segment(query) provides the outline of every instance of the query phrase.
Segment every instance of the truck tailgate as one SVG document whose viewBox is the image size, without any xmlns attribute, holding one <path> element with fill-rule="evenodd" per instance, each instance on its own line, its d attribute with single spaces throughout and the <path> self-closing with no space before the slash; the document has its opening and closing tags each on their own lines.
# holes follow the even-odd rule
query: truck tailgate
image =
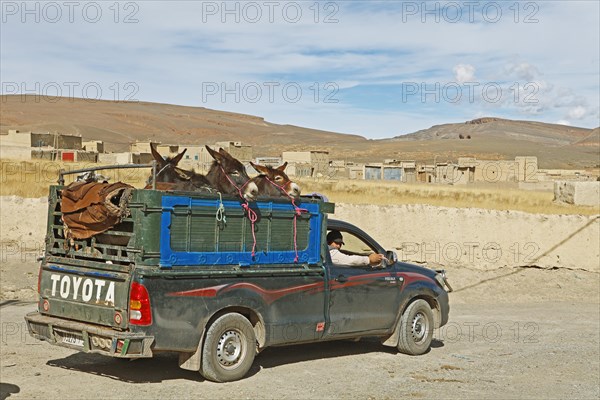
<svg viewBox="0 0 600 400">
<path fill-rule="evenodd" d="M 40 298 L 39 311 L 44 315 L 57 317 L 61 318 L 120 329 L 125 329 L 128 325 L 128 314 L 129 292 L 131 280 L 131 273 L 120 266 L 87 261 L 85 266 L 81 265 L 70 265 L 63 263 L 45 262 L 42 266 L 40 280 Z"/>
</svg>

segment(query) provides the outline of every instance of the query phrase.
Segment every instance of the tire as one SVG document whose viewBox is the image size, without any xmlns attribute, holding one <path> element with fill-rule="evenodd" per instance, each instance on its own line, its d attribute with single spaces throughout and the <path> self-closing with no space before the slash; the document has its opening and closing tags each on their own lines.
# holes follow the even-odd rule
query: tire
<svg viewBox="0 0 600 400">
<path fill-rule="evenodd" d="M 247 374 L 253 363 L 256 352 L 256 342 L 254 330 L 250 322 L 242 315 L 235 313 L 228 313 L 215 320 L 206 333 L 202 351 L 201 373 L 206 379 L 217 382 L 227 382 L 241 379 Z"/>
<path fill-rule="evenodd" d="M 401 353 L 412 355 L 419 355 L 423 354 L 429 350 L 432 341 L 433 331 L 433 313 L 428 303 L 425 300 L 419 299 L 409 305 L 401 317 L 399 324 L 399 339 L 397 347 Z"/>
</svg>

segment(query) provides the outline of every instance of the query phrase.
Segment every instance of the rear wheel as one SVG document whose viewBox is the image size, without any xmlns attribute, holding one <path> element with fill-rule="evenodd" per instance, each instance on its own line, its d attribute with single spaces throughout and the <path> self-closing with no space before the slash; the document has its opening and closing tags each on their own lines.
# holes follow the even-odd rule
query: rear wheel
<svg viewBox="0 0 600 400">
<path fill-rule="evenodd" d="M 433 313 L 428 303 L 425 300 L 419 299 L 410 304 L 405 311 L 400 319 L 398 349 L 400 352 L 411 355 L 419 355 L 425 353 L 429 348 L 431 344 L 433 333 Z"/>
<path fill-rule="evenodd" d="M 237 313 L 230 313 L 217 318 L 209 328 L 203 345 L 201 374 L 207 379 L 217 382 L 235 381 L 244 377 L 252 366 L 256 351 L 256 341 L 253 328 L 249 320 Z"/>
</svg>

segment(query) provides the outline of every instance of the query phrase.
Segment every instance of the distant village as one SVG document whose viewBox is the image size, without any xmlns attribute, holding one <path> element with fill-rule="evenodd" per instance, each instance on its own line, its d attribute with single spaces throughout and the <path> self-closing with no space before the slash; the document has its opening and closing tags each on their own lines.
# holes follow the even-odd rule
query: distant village
<svg viewBox="0 0 600 400">
<path fill-rule="evenodd" d="M 431 163 L 419 163 L 412 160 L 385 159 L 367 163 L 356 163 L 349 160 L 331 159 L 327 151 L 285 151 L 278 157 L 268 157 L 254 154 L 252 146 L 233 141 L 206 143 L 212 148 L 223 148 L 247 166 L 249 173 L 255 173 L 249 163 L 277 166 L 287 162 L 286 172 L 290 177 L 338 179 L 378 180 L 412 183 L 416 182 L 461 185 L 477 183 L 517 183 L 521 186 L 534 185 L 536 189 L 551 190 L 555 180 L 585 181 L 598 179 L 585 170 L 571 170 L 539 169 L 536 156 L 521 156 L 511 160 L 484 160 L 461 156 L 456 162 L 440 162 L 434 159 Z M 8 159 L 33 160 L 37 159 L 53 161 L 111 164 L 147 164 L 153 160 L 150 148 L 151 141 L 138 141 L 130 143 L 128 152 L 106 153 L 103 141 L 95 140 L 84 141 L 81 136 L 58 133 L 37 133 L 29 131 L 10 130 L 0 137 L 0 158 Z M 189 145 L 154 143 L 159 153 L 164 156 L 172 156 L 186 149 L 185 156 L 178 166 L 202 172 L 207 171 L 213 160 L 203 144 Z"/>
</svg>

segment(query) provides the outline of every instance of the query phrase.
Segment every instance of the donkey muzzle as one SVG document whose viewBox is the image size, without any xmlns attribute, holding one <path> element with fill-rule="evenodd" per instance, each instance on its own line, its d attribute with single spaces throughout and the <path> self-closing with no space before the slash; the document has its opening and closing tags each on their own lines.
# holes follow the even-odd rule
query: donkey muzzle
<svg viewBox="0 0 600 400">
<path fill-rule="evenodd" d="M 292 182 L 289 186 L 288 191 L 287 190 L 288 195 L 296 199 L 300 197 L 301 193 L 301 189 L 297 184 Z"/>
<path fill-rule="evenodd" d="M 253 182 L 252 181 L 248 183 L 244 189 L 243 195 L 244 199 L 251 202 L 256 200 L 258 196 L 259 192 L 258 186 Z"/>
</svg>

